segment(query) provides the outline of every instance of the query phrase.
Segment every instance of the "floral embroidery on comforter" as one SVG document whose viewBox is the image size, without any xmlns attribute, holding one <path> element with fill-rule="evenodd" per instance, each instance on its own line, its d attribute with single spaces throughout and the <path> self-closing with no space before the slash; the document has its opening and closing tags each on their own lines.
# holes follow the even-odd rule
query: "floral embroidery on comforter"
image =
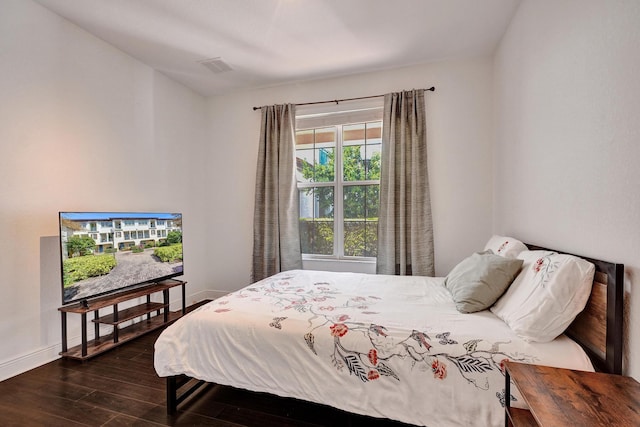
<svg viewBox="0 0 640 427">
<path fill-rule="evenodd" d="M 501 364 L 505 359 L 585 369 L 584 356 L 574 343 L 567 342 L 538 345 L 526 343 L 513 334 L 505 324 L 488 311 L 477 314 L 459 314 L 441 279 L 301 271 L 278 274 L 214 301 L 189 314 L 165 331 L 156 344 L 156 369 L 161 376 L 182 373 L 210 381 L 328 404 L 348 411 L 421 425 L 499 425 L 503 424 L 504 380 Z M 360 396 L 346 400 L 339 396 Z M 508 396 L 513 402 L 518 396 Z"/>
<path fill-rule="evenodd" d="M 339 286 L 326 282 L 315 282 L 310 289 L 295 285 L 296 275 L 281 274 L 246 288 L 228 298 L 249 299 L 268 303 L 281 308 L 282 312 L 293 311 L 308 321 L 309 331 L 301 337 L 314 355 L 318 356 L 315 346 L 316 334 L 328 334 L 333 337 L 334 347 L 330 360 L 337 371 L 347 372 L 365 382 L 387 377 L 396 381 L 402 380 L 392 367 L 391 362 L 410 364 L 412 368 L 423 371 L 431 370 L 435 379 L 445 380 L 449 369 L 454 369 L 469 383 L 483 390 L 489 389 L 489 377 L 485 374 L 490 371 L 502 371 L 501 363 L 506 359 L 531 363 L 536 360 L 529 355 L 501 351 L 500 346 L 509 342 L 490 342 L 481 338 L 469 339 L 462 343 L 456 341 L 449 331 L 423 331 L 413 330 L 404 335 L 391 335 L 384 324 L 364 323 L 353 320 L 349 313 L 355 311 L 367 315 L 378 314 L 384 304 L 382 297 L 376 295 L 358 296 L 342 295 Z M 368 345 L 355 345 L 347 340 L 347 334 L 360 334 Z M 271 318 L 269 326 L 282 330 L 287 316 Z M 226 299 L 218 302 L 224 306 L 230 302 Z M 228 309 L 216 309 L 218 313 L 231 311 Z M 503 399 L 502 395 L 498 395 L 497 399 Z"/>
</svg>

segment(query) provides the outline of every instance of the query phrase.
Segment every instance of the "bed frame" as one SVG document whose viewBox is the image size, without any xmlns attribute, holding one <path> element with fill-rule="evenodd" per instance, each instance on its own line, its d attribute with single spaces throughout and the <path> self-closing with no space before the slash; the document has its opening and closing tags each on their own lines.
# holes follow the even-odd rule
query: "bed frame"
<svg viewBox="0 0 640 427">
<path fill-rule="evenodd" d="M 622 374 L 623 311 L 624 265 L 598 260 L 576 255 L 594 264 L 595 268 L 594 281 L 590 297 L 584 310 L 574 321 L 565 333 L 582 347 L 590 358 L 597 371 L 618 374 Z M 178 405 L 207 383 L 203 381 L 193 379 L 183 375 L 166 377 L 167 414 L 172 415 L 176 413 Z M 561 253 L 567 253 L 530 244 L 526 245 L 531 250 L 550 250 Z"/>
</svg>

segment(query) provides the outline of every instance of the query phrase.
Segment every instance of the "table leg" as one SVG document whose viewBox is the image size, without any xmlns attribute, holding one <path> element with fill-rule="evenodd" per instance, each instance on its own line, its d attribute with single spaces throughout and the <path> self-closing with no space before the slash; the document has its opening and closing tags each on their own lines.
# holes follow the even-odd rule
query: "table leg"
<svg viewBox="0 0 640 427">
<path fill-rule="evenodd" d="M 82 312 L 84 313 L 81 313 L 81 332 L 82 338 L 81 336 L 82 341 L 81 346 L 81 354 L 84 358 L 87 354 L 87 319 L 86 312 Z"/>
<path fill-rule="evenodd" d="M 505 405 L 505 427 L 509 427 L 510 425 L 509 411 L 510 409 L 510 376 L 509 372 L 505 369 L 505 393 L 504 397 Z"/>
<path fill-rule="evenodd" d="M 67 336 L 67 319 L 66 312 L 61 310 L 62 335 L 62 352 L 65 353 L 68 351 Z"/>
<path fill-rule="evenodd" d="M 94 326 L 94 337 L 96 342 L 96 344 L 100 337 L 99 324 L 97 320 L 99 319 L 99 310 L 94 310 L 94 321 L 95 319 Z"/>
</svg>

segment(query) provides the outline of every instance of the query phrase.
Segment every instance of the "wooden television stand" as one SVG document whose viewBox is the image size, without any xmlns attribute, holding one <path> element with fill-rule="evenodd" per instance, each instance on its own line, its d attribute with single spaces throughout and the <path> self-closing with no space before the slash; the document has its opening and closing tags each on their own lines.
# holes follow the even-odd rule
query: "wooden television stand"
<svg viewBox="0 0 640 427">
<path fill-rule="evenodd" d="M 87 304 L 86 302 L 60 307 L 62 326 L 62 350 L 59 354 L 63 357 L 80 360 L 85 360 L 95 356 L 144 334 L 166 325 L 176 320 L 186 313 L 185 300 L 185 289 L 186 281 L 171 279 L 121 292 L 114 295 L 96 299 Z M 81 314 L 81 344 L 68 349 L 67 336 L 67 313 Z M 182 311 L 169 312 L 169 289 L 177 286 L 182 286 Z M 118 310 L 118 303 L 138 298 L 146 295 L 146 303 L 122 310 Z M 87 340 L 87 312 L 94 312 L 94 338 L 91 342 Z M 101 338 L 99 329 L 101 324 L 113 325 L 113 332 Z M 146 315 L 146 318 L 123 328 L 118 327 L 121 323 Z M 151 302 L 151 295 L 158 292 L 163 292 L 163 303 Z M 99 309 L 113 305 L 113 313 L 102 316 L 99 315 Z"/>
</svg>

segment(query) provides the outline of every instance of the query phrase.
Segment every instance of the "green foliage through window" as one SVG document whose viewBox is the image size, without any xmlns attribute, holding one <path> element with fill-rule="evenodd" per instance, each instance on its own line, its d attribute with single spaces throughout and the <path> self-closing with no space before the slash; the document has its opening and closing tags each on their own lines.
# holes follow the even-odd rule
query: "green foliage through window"
<svg viewBox="0 0 640 427">
<path fill-rule="evenodd" d="M 342 224 L 342 256 L 375 257 L 377 252 L 377 232 L 379 201 L 379 184 L 381 164 L 381 121 L 308 130 L 298 131 L 296 137 L 297 149 L 296 153 L 298 184 L 300 199 L 300 220 L 299 224 L 302 249 L 303 254 L 334 255 L 334 235 L 336 228 L 336 220 Z M 335 212 L 336 206 L 335 197 L 341 194 L 343 198 L 337 208 L 342 208 L 340 212 Z M 335 171 L 338 164 L 342 165 L 341 171 Z M 342 135 L 335 139 L 333 135 Z"/>
</svg>

